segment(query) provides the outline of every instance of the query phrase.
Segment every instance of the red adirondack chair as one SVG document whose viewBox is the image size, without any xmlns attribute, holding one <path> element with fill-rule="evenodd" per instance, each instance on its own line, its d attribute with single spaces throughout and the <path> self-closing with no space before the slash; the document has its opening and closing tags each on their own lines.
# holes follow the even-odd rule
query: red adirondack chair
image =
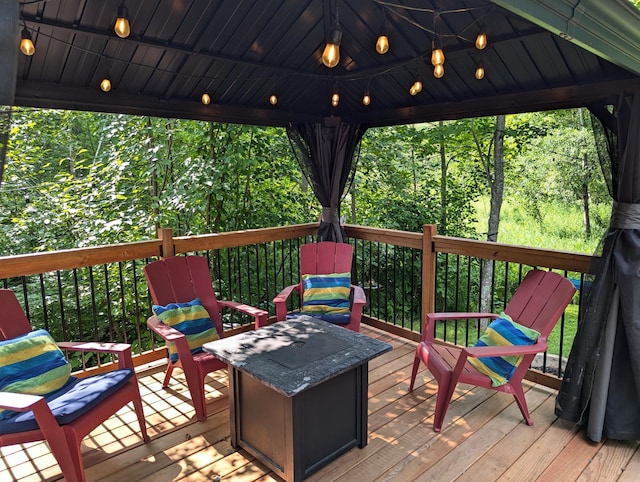
<svg viewBox="0 0 640 482">
<path fill-rule="evenodd" d="M 143 269 L 153 302 L 157 305 L 165 306 L 171 303 L 183 303 L 199 298 L 207 311 L 220 337 L 224 336 L 222 320 L 220 315 L 222 308 L 229 308 L 254 317 L 256 328 L 267 325 L 268 312 L 239 302 L 217 300 L 213 288 L 207 258 L 199 256 L 175 256 L 150 263 Z M 160 322 L 154 314 L 147 321 L 148 326 L 168 343 L 173 341 L 176 345 L 179 358 L 174 364 L 169 360 L 163 384 L 163 388 L 168 386 L 174 368 L 179 367 L 183 370 L 198 420 L 206 420 L 207 412 L 204 391 L 204 380 L 207 374 L 227 367 L 226 363 L 205 352 L 192 354 L 184 334 L 177 330 Z"/>
<path fill-rule="evenodd" d="M 143 440 L 149 441 L 144 418 L 142 403 L 131 354 L 131 348 L 129 344 L 64 342 L 57 345 L 64 350 L 87 351 L 117 354 L 118 366 L 116 370 L 80 379 L 74 379 L 45 400 L 44 396 L 0 391 L 0 409 L 21 412 L 10 418 L 0 420 L 0 446 L 12 445 L 45 440 L 57 461 L 66 480 L 72 482 L 85 480 L 85 476 L 80 447 L 83 438 L 126 404 L 133 401 Z M 10 340 L 32 332 L 32 328 L 13 291 L 0 288 L 0 341 Z"/>
<path fill-rule="evenodd" d="M 304 290 L 302 275 L 308 274 L 317 275 L 339 273 L 351 273 L 353 247 L 349 244 L 324 241 L 317 243 L 308 243 L 300 246 L 300 271 L 301 279 L 300 283 L 286 287 L 273 300 L 276 307 L 276 315 L 278 322 L 287 319 L 287 300 L 294 291 L 298 293 L 301 307 L 304 301 Z M 363 308 L 366 303 L 366 297 L 363 289 L 359 286 L 351 284 L 351 293 L 350 321 L 342 326 L 353 331 L 359 331 L 362 312 Z"/>
<path fill-rule="evenodd" d="M 464 383 L 512 394 L 516 400 L 523 416 L 528 425 L 533 425 L 528 409 L 522 385 L 522 381 L 536 354 L 547 350 L 547 337 L 571 300 L 576 290 L 569 280 L 556 273 L 532 269 L 525 277 L 505 309 L 505 313 L 515 322 L 538 331 L 540 336 L 535 344 L 523 346 L 482 346 L 465 348 L 435 343 L 434 338 L 435 321 L 440 320 L 498 318 L 498 315 L 490 313 L 427 313 L 421 341 L 416 349 L 409 391 L 413 389 L 420 362 L 424 363 L 437 380 L 438 388 L 433 426 L 435 432 L 440 432 L 447 409 L 457 384 Z M 490 377 L 480 372 L 468 362 L 468 357 L 497 357 L 523 355 L 523 359 L 512 376 L 505 385 L 493 386 Z"/>
</svg>

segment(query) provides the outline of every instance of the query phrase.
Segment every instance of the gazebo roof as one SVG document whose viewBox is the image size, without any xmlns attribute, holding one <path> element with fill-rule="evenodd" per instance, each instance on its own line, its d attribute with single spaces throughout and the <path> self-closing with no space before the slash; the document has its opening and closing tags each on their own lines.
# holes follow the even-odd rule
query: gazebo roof
<svg viewBox="0 0 640 482">
<path fill-rule="evenodd" d="M 640 12 L 627 0 L 125 0 L 132 31 L 128 38 L 117 37 L 113 29 L 119 2 L 98 0 L 45 0 L 37 2 L 20 1 L 21 21 L 30 30 L 37 50 L 32 57 L 19 54 L 15 105 L 113 112 L 279 126 L 306 121 L 331 123 L 331 119 L 376 126 L 552 109 L 585 105 L 638 83 L 640 72 Z M 320 60 L 325 42 L 337 21 L 342 31 L 340 62 L 335 68 L 325 67 Z M 445 76 L 435 79 L 431 59 L 432 46 L 441 46 L 445 55 Z M 389 36 L 390 48 L 384 56 L 375 52 L 376 39 L 381 32 Z M 473 45 L 478 32 L 485 32 L 489 43 L 483 51 Z M 111 92 L 102 92 L 98 84 L 107 75 L 112 80 Z M 419 78 L 424 90 L 413 97 L 408 89 Z M 485 79 L 477 80 L 473 75 L 478 63 L 485 65 Z M 335 90 L 341 95 L 338 107 L 331 106 L 329 97 Z M 204 106 L 200 96 L 206 91 L 212 102 Z M 361 102 L 367 90 L 372 101 L 367 107 Z M 269 104 L 271 94 L 277 95 L 277 105 Z"/>
</svg>

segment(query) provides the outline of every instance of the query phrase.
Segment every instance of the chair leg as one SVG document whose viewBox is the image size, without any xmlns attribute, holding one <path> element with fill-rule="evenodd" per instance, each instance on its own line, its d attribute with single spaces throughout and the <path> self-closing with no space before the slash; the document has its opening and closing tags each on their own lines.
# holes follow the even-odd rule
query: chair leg
<svg viewBox="0 0 640 482">
<path fill-rule="evenodd" d="M 73 429 L 66 427 L 64 430 L 66 444 L 59 440 L 53 441 L 49 440 L 49 444 L 51 451 L 58 462 L 64 477 L 67 482 L 85 482 L 86 479 L 84 469 L 80 447 L 81 440 L 76 435 Z"/>
<path fill-rule="evenodd" d="M 533 426 L 534 422 L 530 416 L 524 392 L 521 385 L 518 386 L 512 385 L 514 398 L 515 398 L 522 415 L 526 422 L 529 426 Z"/>
<path fill-rule="evenodd" d="M 151 441 L 147 431 L 146 420 L 144 414 L 142 400 L 140 394 L 138 385 L 137 380 L 133 380 L 135 381 L 135 389 L 137 392 L 137 397 L 133 397 L 134 410 L 136 414 L 139 423 L 140 429 L 143 439 L 145 443 Z"/>
<path fill-rule="evenodd" d="M 436 396 L 436 405 L 434 417 L 433 428 L 434 432 L 440 432 L 443 424 L 444 419 L 454 391 L 456 383 L 452 383 L 452 372 L 445 372 L 437 382 L 438 384 L 438 390 Z"/>
<path fill-rule="evenodd" d="M 165 388 L 168 386 L 171 378 L 174 367 L 174 364 L 169 360 L 168 359 L 168 364 L 163 383 L 162 387 Z"/>
<path fill-rule="evenodd" d="M 414 361 L 412 371 L 411 380 L 409 388 L 409 392 L 413 391 L 415 381 L 421 360 L 416 351 L 416 354 L 414 358 Z M 419 345 L 417 349 L 418 351 L 419 347 Z"/>
<path fill-rule="evenodd" d="M 207 411 L 204 390 L 204 379 L 207 374 L 199 373 L 199 369 L 194 369 L 190 370 L 185 370 L 184 372 L 187 384 L 192 400 L 196 414 L 197 419 L 200 421 L 206 420 L 207 416 Z"/>
</svg>

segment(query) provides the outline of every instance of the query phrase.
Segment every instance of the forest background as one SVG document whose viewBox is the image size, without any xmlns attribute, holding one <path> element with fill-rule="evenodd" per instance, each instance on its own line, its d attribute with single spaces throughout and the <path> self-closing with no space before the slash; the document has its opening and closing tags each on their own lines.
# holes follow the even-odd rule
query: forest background
<svg viewBox="0 0 640 482">
<path fill-rule="evenodd" d="M 126 242 L 155 238 L 157 227 L 171 227 L 177 236 L 316 222 L 322 210 L 300 170 L 284 129 L 84 112 L 15 108 L 0 197 L 0 256 Z M 503 129 L 497 116 L 367 130 L 358 153 L 356 178 L 342 201 L 341 212 L 346 223 L 418 232 L 424 224 L 437 224 L 439 234 L 586 253 L 593 252 L 607 226 L 611 202 L 598 164 L 588 110 L 579 109 L 505 116 Z M 504 177 L 504 197 L 499 228 L 489 234 L 488 220 L 492 189 Z M 503 134 L 500 164 L 496 165 L 495 149 L 498 126 Z"/>
</svg>

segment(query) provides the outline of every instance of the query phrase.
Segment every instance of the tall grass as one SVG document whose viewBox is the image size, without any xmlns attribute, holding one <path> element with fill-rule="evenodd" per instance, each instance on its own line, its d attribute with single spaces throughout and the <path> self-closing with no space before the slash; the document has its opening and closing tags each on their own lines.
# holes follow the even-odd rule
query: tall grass
<svg viewBox="0 0 640 482">
<path fill-rule="evenodd" d="M 580 206 L 568 206 L 557 203 L 546 204 L 540 208 L 539 216 L 535 217 L 515 200 L 508 197 L 504 202 L 501 213 L 498 242 L 516 245 L 588 254 L 594 253 L 608 225 L 610 210 L 610 205 L 591 205 L 591 236 L 586 237 L 584 233 L 583 216 Z M 567 357 L 577 329 L 578 309 L 577 304 L 570 304 L 565 313 L 565 322 L 563 334 L 558 323 L 548 338 L 549 353 L 556 354 L 560 353 L 560 344 L 562 344 L 562 354 Z M 476 227 L 480 239 L 486 239 L 487 222 L 489 211 L 489 198 L 483 198 L 476 203 L 478 222 Z"/>
<path fill-rule="evenodd" d="M 591 206 L 591 237 L 586 237 L 584 233 L 582 210 L 577 206 L 569 206 L 552 203 L 541 206 L 538 220 L 514 199 L 506 198 L 502 208 L 501 213 L 498 237 L 498 242 L 516 245 L 580 253 L 593 254 L 607 228 L 611 206 L 607 205 L 597 205 Z M 478 221 L 476 228 L 480 239 L 486 239 L 487 223 L 489 212 L 489 198 L 483 198 L 476 203 Z"/>
</svg>

